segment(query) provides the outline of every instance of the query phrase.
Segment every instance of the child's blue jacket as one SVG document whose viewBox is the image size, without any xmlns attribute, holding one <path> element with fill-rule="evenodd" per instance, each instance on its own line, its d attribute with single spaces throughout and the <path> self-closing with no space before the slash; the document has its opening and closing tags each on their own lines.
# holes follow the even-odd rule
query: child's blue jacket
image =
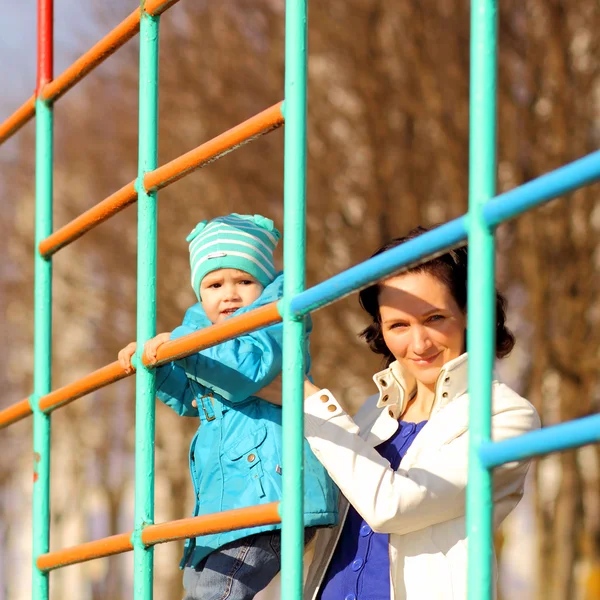
<svg viewBox="0 0 600 600">
<path fill-rule="evenodd" d="M 252 395 L 269 383 L 282 371 L 282 324 L 275 325 L 247 334 L 157 368 L 157 397 L 182 416 L 199 417 L 200 423 L 190 447 L 189 464 L 196 497 L 194 516 L 278 501 L 282 499 L 282 443 L 281 408 Z M 304 520 L 306 527 L 335 525 L 337 519 L 338 490 L 305 441 L 304 480 Z M 281 525 L 267 525 L 205 536 L 187 540 L 181 566 L 196 564 L 211 552 L 225 544 L 256 533 L 277 529 Z M 189 308 L 181 325 L 172 332 L 171 340 L 211 325 L 200 303 Z M 236 311 L 237 315 L 278 300 L 283 292 L 283 276 L 281 273 L 253 304 Z M 191 406 L 195 398 L 199 407 Z"/>
</svg>

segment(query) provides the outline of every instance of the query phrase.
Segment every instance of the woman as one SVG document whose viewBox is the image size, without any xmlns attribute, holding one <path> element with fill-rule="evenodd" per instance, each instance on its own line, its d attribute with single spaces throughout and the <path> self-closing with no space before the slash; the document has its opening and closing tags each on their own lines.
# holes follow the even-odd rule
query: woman
<svg viewBox="0 0 600 600">
<path fill-rule="evenodd" d="M 362 333 L 373 352 L 384 356 L 387 368 L 372 376 L 380 392 L 368 398 L 353 419 L 345 412 L 330 391 L 305 382 L 305 434 L 311 448 L 343 493 L 339 526 L 317 532 L 314 557 L 305 587 L 305 600 L 457 600 L 466 598 L 467 540 L 465 522 L 465 494 L 467 481 L 468 415 L 466 332 L 467 248 L 459 248 L 361 291 L 360 302 L 373 321 Z M 497 380 L 493 384 L 492 438 L 500 440 L 520 435 L 539 427 L 539 418 L 531 404 Z M 501 466 L 494 471 L 494 527 L 498 527 L 522 497 L 528 461 Z M 511 351 L 515 339 L 505 325 L 505 301 L 497 293 L 496 357 L 503 358 Z M 420 228 L 379 248 L 377 254 L 410 240 L 426 230 Z"/>
</svg>

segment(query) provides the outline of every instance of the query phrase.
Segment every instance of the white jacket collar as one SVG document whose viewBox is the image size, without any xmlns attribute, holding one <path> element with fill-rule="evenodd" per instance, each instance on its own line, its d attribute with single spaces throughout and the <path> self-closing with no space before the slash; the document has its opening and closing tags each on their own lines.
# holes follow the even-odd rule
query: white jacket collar
<svg viewBox="0 0 600 600">
<path fill-rule="evenodd" d="M 389 407 L 394 407 L 398 414 L 403 414 L 409 399 L 416 389 L 416 380 L 395 360 L 388 368 L 373 375 L 373 379 L 379 390 L 378 408 Z M 464 354 L 446 363 L 441 370 L 436 383 L 434 401 L 432 406 L 431 415 L 450 402 L 467 391 L 468 383 L 467 377 L 468 353 Z"/>
</svg>

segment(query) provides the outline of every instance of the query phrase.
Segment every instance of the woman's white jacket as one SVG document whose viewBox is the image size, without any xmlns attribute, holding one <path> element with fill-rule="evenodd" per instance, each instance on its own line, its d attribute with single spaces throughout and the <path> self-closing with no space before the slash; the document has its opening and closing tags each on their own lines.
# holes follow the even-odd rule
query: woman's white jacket
<svg viewBox="0 0 600 600">
<path fill-rule="evenodd" d="M 305 585 L 305 600 L 315 599 L 336 545 L 350 503 L 375 532 L 389 534 L 391 600 L 466 600 L 467 539 L 465 521 L 465 501 L 468 455 L 468 433 L 467 354 L 445 364 L 438 378 L 430 418 L 413 442 L 396 472 L 374 448 L 393 435 L 414 383 L 408 383 L 398 363 L 373 376 L 380 392 L 368 399 L 353 419 L 346 413 L 328 390 L 322 390 L 305 400 L 305 435 L 313 451 L 343 493 L 339 526 L 318 531 L 314 545 L 314 554 Z M 523 434 L 540 426 L 538 415 L 532 405 L 505 385 L 494 381 L 492 409 L 492 439 L 498 441 Z M 510 463 L 495 469 L 493 478 L 494 526 L 498 526 L 522 498 L 529 461 Z"/>
</svg>

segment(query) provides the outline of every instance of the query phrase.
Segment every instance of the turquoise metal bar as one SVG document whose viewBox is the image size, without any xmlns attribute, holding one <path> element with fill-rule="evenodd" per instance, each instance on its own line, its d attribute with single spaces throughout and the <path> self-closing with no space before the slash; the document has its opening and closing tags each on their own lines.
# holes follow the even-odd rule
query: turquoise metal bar
<svg viewBox="0 0 600 600">
<path fill-rule="evenodd" d="M 554 452 L 577 448 L 589 444 L 600 442 L 600 415 L 594 415 L 530 432 L 512 439 L 482 444 L 479 450 L 482 463 L 488 469 L 513 461 L 524 460 Z"/>
<path fill-rule="evenodd" d="M 469 211 L 468 215 L 469 241 L 468 317 L 467 344 L 469 355 L 468 379 L 470 400 L 469 474 L 467 492 L 468 574 L 468 600 L 487 600 L 492 598 L 492 517 L 493 505 L 491 472 L 482 465 L 479 456 L 479 447 L 491 438 L 491 391 L 495 340 L 494 333 L 495 311 L 494 252 L 493 232 L 484 221 L 482 209 L 495 193 L 496 169 L 496 91 L 497 33 L 495 0 L 473 0 L 471 4 L 470 95 Z"/>
<path fill-rule="evenodd" d="M 37 251 L 38 243 L 52 233 L 53 155 L 53 108 L 38 98 L 36 102 L 36 212 L 35 249 L 34 338 L 34 392 L 30 400 L 33 413 L 33 453 L 34 465 L 33 506 L 33 565 L 32 598 L 36 600 L 48 600 L 49 595 L 48 574 L 37 569 L 35 561 L 39 555 L 49 551 L 50 499 L 50 416 L 45 414 L 38 408 L 37 403 L 40 397 L 50 392 L 51 388 L 52 303 L 52 262 L 41 257 Z"/>
<path fill-rule="evenodd" d="M 284 278 L 283 329 L 284 335 L 283 358 L 283 497 L 281 505 L 282 529 L 282 589 L 286 599 L 301 600 L 303 580 L 303 505 L 304 487 L 303 464 L 303 386 L 305 359 L 305 337 L 304 318 L 294 316 L 290 309 L 290 302 L 294 295 L 302 291 L 305 285 L 306 163 L 307 67 L 307 9 L 306 0 L 286 0 L 285 80 L 284 200 Z"/>
<path fill-rule="evenodd" d="M 140 25 L 139 120 L 138 159 L 138 177 L 136 186 L 138 193 L 138 261 L 137 284 L 137 349 L 136 402 L 135 501 L 134 531 L 132 538 L 134 549 L 134 600 L 151 600 L 153 595 L 153 547 L 146 547 L 140 538 L 143 527 L 154 522 L 154 475 L 155 411 L 155 371 L 142 366 L 141 357 L 144 343 L 156 334 L 156 259 L 157 217 L 156 192 L 147 193 L 143 186 L 144 173 L 157 168 L 158 76 L 159 19 L 146 13 L 142 1 Z"/>
</svg>

